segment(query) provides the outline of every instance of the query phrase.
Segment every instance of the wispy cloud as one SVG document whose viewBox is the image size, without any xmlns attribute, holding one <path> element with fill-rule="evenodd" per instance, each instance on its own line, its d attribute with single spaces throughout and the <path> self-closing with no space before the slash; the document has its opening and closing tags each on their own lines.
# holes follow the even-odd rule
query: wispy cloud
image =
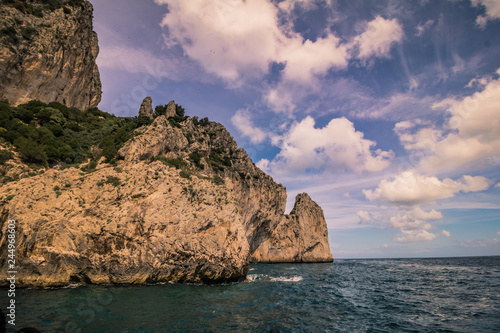
<svg viewBox="0 0 500 333">
<path fill-rule="evenodd" d="M 447 237 L 451 237 L 451 233 L 445 230 L 441 230 L 441 232 L 432 232 L 433 229 L 437 229 L 435 225 L 430 222 L 443 219 L 442 213 L 433 209 L 427 211 L 418 206 L 412 207 L 401 207 L 398 214 L 394 214 L 393 210 L 382 210 L 375 214 L 362 210 L 357 212 L 360 225 L 370 225 L 382 229 L 388 229 L 397 230 L 397 233 L 391 238 L 395 242 L 402 243 L 429 242 L 434 240 L 441 236 Z"/>
<path fill-rule="evenodd" d="M 417 25 L 416 30 L 417 30 L 416 35 L 416 36 L 421 37 L 435 22 L 435 20 L 431 19 L 429 19 L 429 20 L 422 24 Z"/>
<path fill-rule="evenodd" d="M 498 239 L 494 238 L 495 239 L 477 240 L 467 240 L 460 243 L 460 246 L 469 248 L 482 247 L 487 247 L 500 244 L 500 242 Z"/>
<path fill-rule="evenodd" d="M 373 99 L 374 105 L 364 108 L 358 108 L 350 112 L 352 116 L 358 118 L 381 119 L 393 120 L 394 121 L 405 119 L 410 119 L 416 117 L 421 117 L 427 114 L 431 114 L 433 111 L 431 107 L 436 101 L 436 97 L 430 96 L 420 96 L 419 94 L 409 91 L 411 92 L 396 93 L 386 98 Z"/>
<path fill-rule="evenodd" d="M 451 116 L 442 128 L 425 127 L 419 128 L 415 131 L 415 127 L 410 129 L 396 131 L 406 149 L 422 156 L 417 168 L 428 173 L 456 170 L 474 163 L 496 156 L 500 155 L 500 112 L 497 111 L 500 104 L 500 78 L 488 82 L 481 90 L 468 97 L 455 99 L 446 99 L 434 105 L 434 109 L 445 108 Z M 496 73 L 500 74 L 500 70 Z"/>
</svg>

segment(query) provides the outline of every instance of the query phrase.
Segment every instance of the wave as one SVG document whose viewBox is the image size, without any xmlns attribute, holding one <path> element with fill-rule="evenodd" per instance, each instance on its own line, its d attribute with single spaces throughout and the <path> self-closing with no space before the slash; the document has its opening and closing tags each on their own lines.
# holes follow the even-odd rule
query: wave
<svg viewBox="0 0 500 333">
<path fill-rule="evenodd" d="M 275 278 L 271 277 L 271 281 L 284 282 L 298 282 L 303 280 L 302 276 L 294 276 L 292 277 L 279 277 Z"/>
<path fill-rule="evenodd" d="M 303 276 L 290 276 L 288 277 L 284 276 L 272 277 L 267 275 L 261 274 L 248 274 L 247 277 L 246 282 L 266 281 L 267 282 L 298 282 L 303 280 Z"/>
</svg>

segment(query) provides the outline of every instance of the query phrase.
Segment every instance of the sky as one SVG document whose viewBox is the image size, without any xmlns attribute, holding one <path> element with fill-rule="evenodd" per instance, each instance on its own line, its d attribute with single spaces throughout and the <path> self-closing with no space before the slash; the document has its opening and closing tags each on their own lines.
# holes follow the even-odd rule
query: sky
<svg viewBox="0 0 500 333">
<path fill-rule="evenodd" d="M 144 97 L 151 96 L 154 105 L 167 104 L 171 99 L 184 107 L 187 115 L 205 117 L 223 124 L 259 167 L 285 186 L 288 193 L 287 211 L 291 211 L 296 193 L 306 192 L 323 208 L 329 231 L 330 244 L 334 258 L 372 258 L 500 255 L 500 0 L 379 0 L 245 0 L 90 0 L 94 7 L 94 29 L 99 35 L 100 54 L 97 60 L 103 86 L 103 99 L 98 108 L 122 116 L 135 116 Z"/>
</svg>

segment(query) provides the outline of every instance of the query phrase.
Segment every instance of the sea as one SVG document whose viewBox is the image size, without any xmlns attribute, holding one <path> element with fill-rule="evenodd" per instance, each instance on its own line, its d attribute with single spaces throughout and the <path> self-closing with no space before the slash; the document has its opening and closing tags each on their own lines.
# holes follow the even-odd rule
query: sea
<svg viewBox="0 0 500 333">
<path fill-rule="evenodd" d="M 223 285 L 160 284 L 137 286 L 73 286 L 57 289 L 23 289 L 16 292 L 16 329 L 26 326 L 36 327 L 44 332 L 271 332 L 336 332 L 500 332 L 500 256 L 482 257 L 397 259 L 368 259 L 338 260 L 330 264 L 258 264 L 251 266 L 247 281 Z"/>
</svg>

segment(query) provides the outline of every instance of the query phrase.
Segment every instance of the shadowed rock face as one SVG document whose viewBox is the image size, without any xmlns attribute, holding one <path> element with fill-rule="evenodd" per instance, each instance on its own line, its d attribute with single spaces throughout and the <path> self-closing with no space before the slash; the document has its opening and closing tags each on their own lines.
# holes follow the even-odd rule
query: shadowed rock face
<svg viewBox="0 0 500 333">
<path fill-rule="evenodd" d="M 84 174 L 78 169 L 50 169 L 44 173 L 0 186 L 0 195 L 14 195 L 10 200 L 0 201 L 0 281 L 6 281 L 7 261 L 7 220 L 17 220 L 17 242 L 16 259 L 19 285 L 40 286 L 58 286 L 73 283 L 148 283 L 166 281 L 179 282 L 212 283 L 244 279 L 250 262 L 332 262 L 326 226 L 322 209 L 305 194 L 297 196 L 295 207 L 291 214 L 283 215 L 286 203 L 286 190 L 254 165 L 244 150 L 238 147 L 231 136 L 222 125 L 214 122 L 202 125 L 191 117 L 174 127 L 164 116 L 159 116 L 151 125 L 141 127 L 119 152 L 123 159 L 116 168 L 101 162 L 95 172 Z M 180 170 L 170 161 L 183 161 Z M 151 161 L 154 156 L 160 156 L 161 160 Z"/>
<path fill-rule="evenodd" d="M 0 99 L 7 99 L 11 105 L 18 105 L 36 99 L 46 103 L 56 101 L 71 107 L 75 107 L 84 110 L 98 105 L 101 99 L 101 85 L 98 68 L 95 61 L 99 51 L 97 36 L 92 27 L 92 5 L 87 1 L 82 1 L 78 4 L 73 6 L 67 4 L 55 10 L 38 1 L 30 5 L 35 14 L 4 4 L 0 4 L 0 29 L 4 32 L 0 37 Z"/>
</svg>

